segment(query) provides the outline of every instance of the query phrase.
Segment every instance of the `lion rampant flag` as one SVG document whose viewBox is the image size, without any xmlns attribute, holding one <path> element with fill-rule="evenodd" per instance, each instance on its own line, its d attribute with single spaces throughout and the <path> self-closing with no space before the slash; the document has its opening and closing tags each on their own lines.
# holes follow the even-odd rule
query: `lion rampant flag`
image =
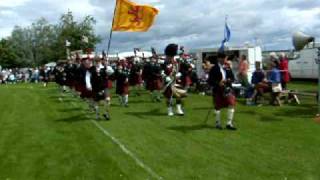
<svg viewBox="0 0 320 180">
<path fill-rule="evenodd" d="M 114 31 L 118 31 L 137 32 L 144 32 L 146 31 L 153 25 L 155 18 L 159 11 L 155 8 L 151 6 L 145 5 L 139 5 L 128 0 L 117 0 L 116 9 L 112 27 L 113 32 Z"/>
</svg>

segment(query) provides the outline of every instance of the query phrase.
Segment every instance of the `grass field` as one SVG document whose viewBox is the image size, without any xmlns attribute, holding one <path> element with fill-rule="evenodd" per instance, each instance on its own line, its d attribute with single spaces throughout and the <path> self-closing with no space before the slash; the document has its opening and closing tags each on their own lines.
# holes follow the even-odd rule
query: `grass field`
<svg viewBox="0 0 320 180">
<path fill-rule="evenodd" d="M 0 179 L 8 180 L 23 179 L 134 179 L 176 179 L 180 180 L 213 179 L 238 179 L 249 180 L 262 179 L 289 180 L 293 179 L 302 180 L 320 180 L 320 124 L 314 123 L 313 118 L 317 111 L 317 107 L 314 98 L 308 97 L 301 97 L 302 105 L 287 105 L 280 107 L 265 106 L 261 107 L 243 106 L 243 100 L 239 100 L 236 113 L 236 125 L 240 130 L 233 132 L 215 130 L 214 125 L 214 117 L 212 113 L 207 125 L 202 124 L 212 103 L 211 97 L 192 95 L 186 99 L 186 117 L 166 117 L 166 108 L 164 103 L 152 103 L 149 96 L 146 92 L 140 97 L 130 97 L 129 109 L 118 106 L 117 98 L 113 98 L 112 117 L 111 122 L 91 120 L 95 117 L 86 110 L 87 104 L 69 94 L 62 96 L 52 83 L 48 89 L 37 85 L 22 85 L 0 86 Z M 301 82 L 289 85 L 294 89 L 313 91 L 317 89 L 316 83 Z"/>
</svg>

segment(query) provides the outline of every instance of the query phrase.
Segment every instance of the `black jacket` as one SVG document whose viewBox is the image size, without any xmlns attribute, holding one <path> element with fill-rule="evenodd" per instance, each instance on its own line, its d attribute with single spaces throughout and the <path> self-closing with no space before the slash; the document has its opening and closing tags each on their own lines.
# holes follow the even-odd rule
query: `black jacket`
<svg viewBox="0 0 320 180">
<path fill-rule="evenodd" d="M 222 78 L 222 73 L 221 73 L 219 65 L 216 65 L 211 68 L 209 73 L 208 84 L 213 87 L 213 90 L 218 87 L 219 87 L 219 83 L 220 83 L 223 77 Z M 224 69 L 226 72 L 226 77 L 227 81 L 226 86 L 232 87 L 232 82 L 234 82 L 234 75 L 231 69 L 229 68 L 224 68 Z"/>
</svg>

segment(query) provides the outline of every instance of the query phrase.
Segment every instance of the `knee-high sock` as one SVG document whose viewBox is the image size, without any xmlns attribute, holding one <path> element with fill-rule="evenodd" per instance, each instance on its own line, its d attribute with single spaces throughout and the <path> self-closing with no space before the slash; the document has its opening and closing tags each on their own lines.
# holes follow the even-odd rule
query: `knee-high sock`
<svg viewBox="0 0 320 180">
<path fill-rule="evenodd" d="M 123 96 L 125 106 L 126 105 L 127 105 L 129 100 L 128 97 L 129 99 L 128 95 L 129 94 Z"/>
<path fill-rule="evenodd" d="M 98 103 L 95 103 L 94 106 L 95 112 L 97 117 L 99 117 L 99 107 Z"/>
<path fill-rule="evenodd" d="M 109 109 L 110 105 L 108 101 L 106 99 L 104 102 L 103 100 L 104 109 L 104 113 L 109 113 Z"/>
<path fill-rule="evenodd" d="M 234 125 L 231 123 L 233 123 L 234 113 L 235 112 L 234 108 L 229 108 L 228 111 L 228 125 L 232 125 L 230 126 Z"/>
<path fill-rule="evenodd" d="M 216 110 L 215 112 L 216 116 L 216 123 L 217 125 L 221 125 L 221 111 L 220 110 Z"/>
<path fill-rule="evenodd" d="M 123 96 L 119 95 L 119 100 L 121 107 L 123 105 L 124 101 L 123 100 Z"/>
</svg>

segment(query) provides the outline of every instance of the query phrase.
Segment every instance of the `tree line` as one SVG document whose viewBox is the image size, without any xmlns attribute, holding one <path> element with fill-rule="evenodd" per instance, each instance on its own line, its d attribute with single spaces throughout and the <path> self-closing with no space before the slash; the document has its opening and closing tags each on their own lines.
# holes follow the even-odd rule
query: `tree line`
<svg viewBox="0 0 320 180">
<path fill-rule="evenodd" d="M 94 27 L 96 20 L 91 16 L 85 16 L 79 23 L 75 19 L 71 11 L 61 15 L 58 24 L 50 24 L 45 18 L 41 18 L 27 27 L 15 26 L 10 36 L 0 40 L 0 65 L 5 68 L 24 67 L 34 67 L 43 65 L 49 62 L 57 62 L 55 61 L 66 59 L 67 55 L 66 50 L 66 41 L 70 42 L 69 51 L 80 50 L 86 51 L 88 49 L 94 49 L 97 43 L 101 42 L 101 38 L 95 34 Z M 85 42 L 82 37 L 87 37 Z"/>
</svg>

